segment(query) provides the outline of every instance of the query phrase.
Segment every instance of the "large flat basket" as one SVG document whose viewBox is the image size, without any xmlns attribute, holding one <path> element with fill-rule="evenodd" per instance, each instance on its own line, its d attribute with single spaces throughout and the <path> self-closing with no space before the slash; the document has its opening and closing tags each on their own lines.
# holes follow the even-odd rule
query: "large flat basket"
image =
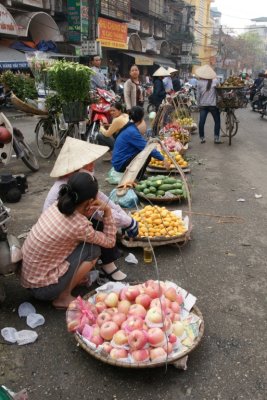
<svg viewBox="0 0 267 400">
<path fill-rule="evenodd" d="M 199 334 L 195 340 L 191 348 L 187 349 L 180 353 L 176 357 L 168 358 L 167 356 L 166 360 L 158 362 L 142 363 L 130 363 L 132 364 L 122 362 L 119 360 L 115 360 L 109 357 L 108 353 L 104 352 L 97 352 L 86 345 L 81 336 L 77 333 L 74 335 L 76 340 L 79 344 L 81 348 L 95 358 L 105 363 L 118 367 L 130 368 L 134 369 L 145 368 L 153 368 L 157 367 L 166 366 L 166 364 L 173 364 L 174 366 L 177 361 L 183 358 L 196 349 L 200 342 L 204 334 L 204 321 L 203 316 L 201 312 L 197 306 L 194 306 L 191 311 L 193 313 L 197 315 L 202 321 L 199 328 Z M 87 300 L 97 292 L 93 291 L 85 295 L 84 299 Z"/>
</svg>

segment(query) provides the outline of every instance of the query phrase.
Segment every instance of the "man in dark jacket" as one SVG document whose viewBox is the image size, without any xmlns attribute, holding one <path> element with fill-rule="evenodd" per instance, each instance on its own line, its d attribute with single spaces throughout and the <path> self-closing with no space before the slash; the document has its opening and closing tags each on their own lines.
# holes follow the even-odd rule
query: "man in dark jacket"
<svg viewBox="0 0 267 400">
<path fill-rule="evenodd" d="M 154 79 L 153 86 L 152 102 L 155 106 L 157 112 L 158 110 L 160 105 L 165 98 L 166 97 L 166 93 L 165 88 L 163 82 L 163 78 L 167 76 L 170 76 L 170 74 L 165 68 L 161 67 L 153 74 Z"/>
</svg>

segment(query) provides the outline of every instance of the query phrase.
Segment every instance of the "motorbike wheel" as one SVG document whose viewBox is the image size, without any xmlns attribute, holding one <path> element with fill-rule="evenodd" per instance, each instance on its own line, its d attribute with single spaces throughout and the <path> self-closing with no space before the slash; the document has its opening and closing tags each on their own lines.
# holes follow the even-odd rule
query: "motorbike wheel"
<svg viewBox="0 0 267 400">
<path fill-rule="evenodd" d="M 45 136 L 49 134 L 53 137 L 53 126 L 52 122 L 48 119 L 41 119 L 38 123 L 35 129 L 36 137 L 36 141 L 37 149 L 41 157 L 47 159 L 51 157 L 55 149 L 51 142 L 49 142 L 49 138 Z"/>
<path fill-rule="evenodd" d="M 147 113 L 149 113 L 155 111 L 156 111 L 156 106 L 150 103 L 149 103 L 147 107 Z"/>
<path fill-rule="evenodd" d="M 39 170 L 39 163 L 34 153 L 26 141 L 22 138 L 16 138 L 16 143 L 14 140 L 14 149 L 17 156 L 19 156 L 20 152 L 22 151 L 24 155 L 21 158 L 24 163 L 31 171 L 35 172 Z"/>
<path fill-rule="evenodd" d="M 97 136 L 99 132 L 100 125 L 98 121 L 94 122 L 89 126 L 87 131 L 86 134 L 86 141 L 89 143 L 97 144 Z"/>
</svg>

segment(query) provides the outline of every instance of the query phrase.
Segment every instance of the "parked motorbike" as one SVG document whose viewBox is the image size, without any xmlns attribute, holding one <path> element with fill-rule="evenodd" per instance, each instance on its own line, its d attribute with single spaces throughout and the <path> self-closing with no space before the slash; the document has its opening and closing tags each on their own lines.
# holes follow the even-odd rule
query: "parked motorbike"
<svg viewBox="0 0 267 400">
<path fill-rule="evenodd" d="M 97 142 L 97 136 L 99 132 L 100 124 L 106 125 L 111 123 L 110 106 L 112 102 L 116 101 L 116 96 L 114 92 L 109 91 L 102 89 L 97 88 L 95 95 L 94 93 L 95 102 L 89 106 L 89 114 L 88 116 L 89 120 L 89 124 L 86 130 L 85 137 L 86 142 L 95 143 Z"/>
<path fill-rule="evenodd" d="M 10 122 L 6 116 L 2 113 L 0 113 L 0 167 L 1 163 L 5 165 L 9 163 L 12 157 L 13 150 L 14 150 L 16 157 L 21 159 L 24 163 L 31 171 L 35 172 L 39 170 L 39 164 L 37 159 L 34 153 L 28 144 L 25 140 L 23 135 L 21 131 L 17 128 L 13 128 Z"/>
<path fill-rule="evenodd" d="M 0 198 L 0 276 L 2 275 L 4 276 L 16 272 L 19 267 L 22 258 L 22 254 L 20 249 L 20 245 L 18 239 L 14 236 L 8 233 L 7 223 L 10 218 L 9 210 L 5 206 Z M 0 303 L 4 301 L 6 296 L 3 284 L 2 285 L 0 281 Z"/>
</svg>

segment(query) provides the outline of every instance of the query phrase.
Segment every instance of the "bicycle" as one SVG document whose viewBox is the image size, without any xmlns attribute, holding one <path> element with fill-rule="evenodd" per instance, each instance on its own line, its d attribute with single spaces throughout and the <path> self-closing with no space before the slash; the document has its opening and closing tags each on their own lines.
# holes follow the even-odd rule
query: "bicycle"
<svg viewBox="0 0 267 400">
<path fill-rule="evenodd" d="M 36 143 L 38 151 L 41 157 L 47 159 L 51 157 L 55 150 L 61 148 L 64 143 L 67 136 L 69 136 L 78 139 L 82 139 L 79 130 L 79 123 L 72 123 L 66 124 L 64 120 L 61 120 L 60 114 L 51 112 L 47 117 L 41 117 L 37 124 L 35 128 L 36 138 Z"/>
<path fill-rule="evenodd" d="M 229 138 L 229 146 L 231 145 L 232 141 L 232 137 L 233 137 L 237 134 L 239 121 L 236 116 L 235 113 L 235 109 L 226 107 L 222 110 L 221 111 L 221 131 L 223 132 L 223 136 L 225 136 Z"/>
</svg>

